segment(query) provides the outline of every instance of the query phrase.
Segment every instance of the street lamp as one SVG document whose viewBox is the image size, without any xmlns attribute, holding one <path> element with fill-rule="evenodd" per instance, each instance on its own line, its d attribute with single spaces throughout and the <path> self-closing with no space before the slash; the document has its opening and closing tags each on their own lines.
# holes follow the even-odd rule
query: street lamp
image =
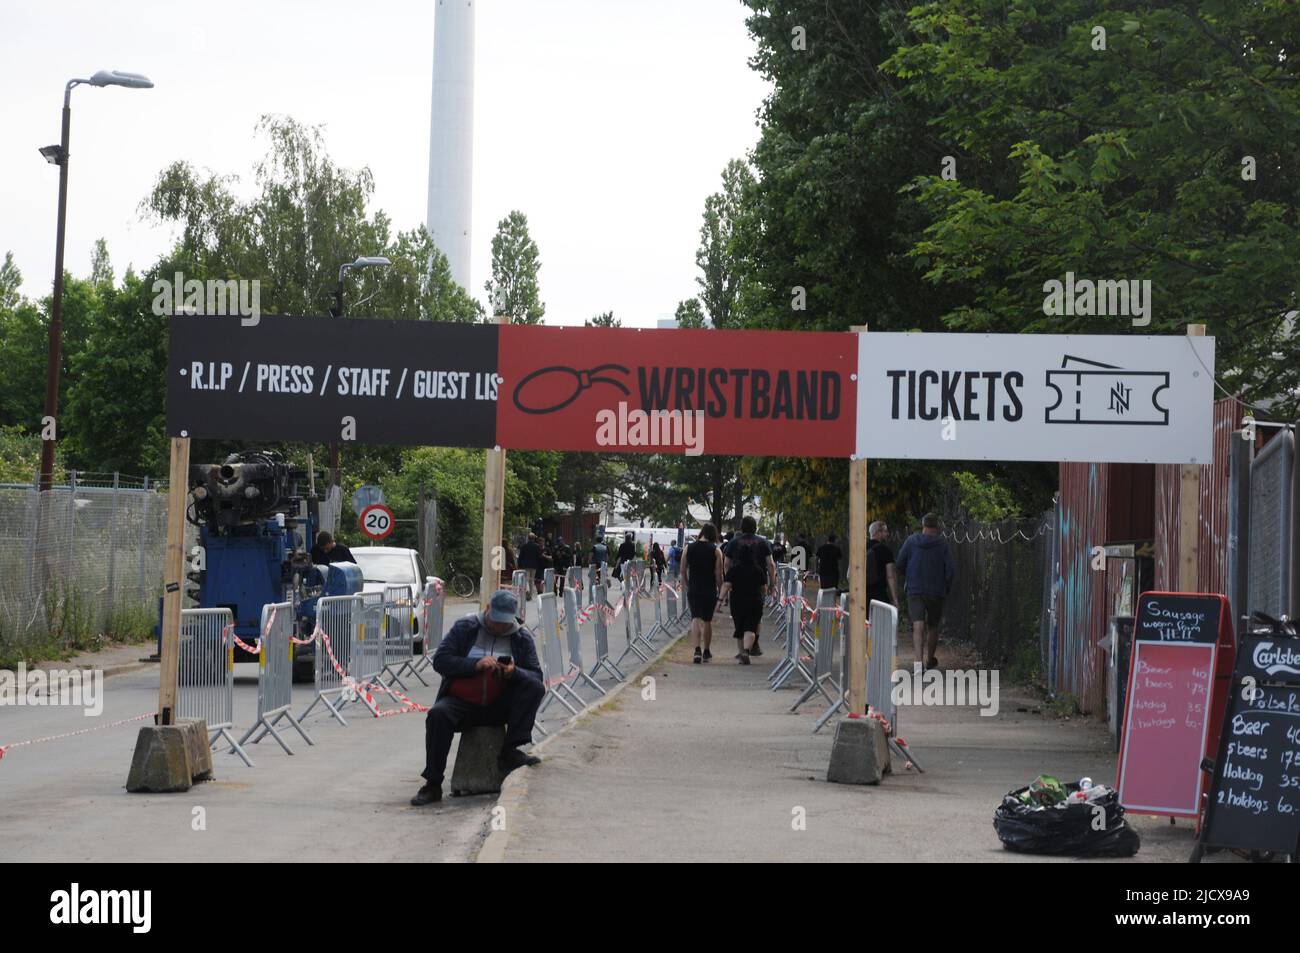
<svg viewBox="0 0 1300 953">
<path fill-rule="evenodd" d="M 344 305 L 343 299 L 346 274 L 349 270 L 391 265 L 391 260 L 383 256 L 363 256 L 352 262 L 340 265 L 337 289 L 333 294 L 335 304 L 331 310 L 331 317 L 343 317 Z"/>
<path fill-rule="evenodd" d="M 70 97 L 73 87 L 84 84 L 100 87 L 153 88 L 153 83 L 141 74 L 112 70 L 100 70 L 88 79 L 72 79 L 66 84 L 62 113 L 61 143 L 39 149 L 45 160 L 60 167 L 55 270 L 49 334 L 45 417 L 57 421 L 61 349 L 61 310 L 63 286 L 65 233 L 70 127 Z M 40 490 L 51 490 L 54 467 L 54 457 L 57 422 L 54 439 L 43 440 L 39 480 Z"/>
<path fill-rule="evenodd" d="M 342 317 L 344 313 L 344 291 L 346 274 L 349 270 L 392 265 L 389 258 L 382 256 L 363 256 L 350 263 L 345 263 L 340 266 L 337 289 L 333 294 L 334 304 L 330 312 L 332 317 Z M 340 486 L 339 442 L 332 442 L 330 448 L 330 479 L 331 487 Z"/>
</svg>

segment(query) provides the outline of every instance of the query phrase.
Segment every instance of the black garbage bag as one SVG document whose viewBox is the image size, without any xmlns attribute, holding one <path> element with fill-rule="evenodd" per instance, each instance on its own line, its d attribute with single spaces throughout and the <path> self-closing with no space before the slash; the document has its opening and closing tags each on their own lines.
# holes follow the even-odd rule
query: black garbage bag
<svg viewBox="0 0 1300 953">
<path fill-rule="evenodd" d="M 1019 797 L 1029 788 L 1022 788 L 1008 793 L 995 811 L 993 825 L 1004 848 L 1018 852 L 1073 856 L 1130 857 L 1140 849 L 1140 837 L 1124 818 L 1124 810 L 1115 791 L 1111 790 L 1093 802 L 1068 802 L 1064 805 L 1040 807 L 1022 802 Z M 1095 807 L 1101 807 L 1106 815 L 1104 827 L 1093 822 L 1098 817 Z M 1067 792 L 1078 791 L 1078 783 L 1065 784 Z"/>
</svg>

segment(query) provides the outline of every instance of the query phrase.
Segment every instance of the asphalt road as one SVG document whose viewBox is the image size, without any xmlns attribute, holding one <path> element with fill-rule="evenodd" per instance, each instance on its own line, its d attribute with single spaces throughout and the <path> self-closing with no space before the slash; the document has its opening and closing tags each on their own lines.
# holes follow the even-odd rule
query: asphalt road
<svg viewBox="0 0 1300 953">
<path fill-rule="evenodd" d="M 215 779 L 175 795 L 131 795 L 124 788 L 140 723 L 109 724 L 156 710 L 158 686 L 156 665 L 106 678 L 103 715 L 88 718 L 77 708 L 0 706 L 0 745 L 91 729 L 88 733 L 11 748 L 0 761 L 0 861 L 250 861 L 350 859 L 430 861 L 462 861 L 473 857 L 495 797 L 447 798 L 438 806 L 415 809 L 407 801 L 422 783 L 424 716 L 414 712 L 375 720 L 357 705 L 345 710 L 346 728 L 318 707 L 303 725 L 316 743 L 308 746 L 290 727 L 283 733 L 295 754 L 287 755 L 269 738 L 247 749 L 256 766 L 250 769 L 221 746 L 214 753 Z M 256 720 L 257 665 L 237 664 L 234 697 L 236 738 Z M 437 694 L 437 674 L 426 670 L 427 687 L 406 678 L 412 700 L 429 705 Z M 540 724 L 553 732 L 570 718 L 569 712 L 552 703 Z M 311 685 L 295 685 L 293 712 L 301 714 L 315 696 Z M 582 625 L 585 665 L 594 661 L 594 624 Z M 448 605 L 446 624 L 474 610 L 473 604 Z M 610 636 L 615 658 L 624 646 L 621 622 Z M 597 697 L 595 689 L 581 688 L 585 700 Z M 384 710 L 397 706 L 385 699 Z"/>
</svg>

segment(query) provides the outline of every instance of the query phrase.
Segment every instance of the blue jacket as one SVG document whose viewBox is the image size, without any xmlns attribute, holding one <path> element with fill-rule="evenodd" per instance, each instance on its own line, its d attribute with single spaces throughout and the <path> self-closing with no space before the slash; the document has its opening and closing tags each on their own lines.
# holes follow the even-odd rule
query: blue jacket
<svg viewBox="0 0 1300 953">
<path fill-rule="evenodd" d="M 476 661 L 468 658 L 470 652 L 477 640 L 480 626 L 480 617 L 476 614 L 457 621 L 442 639 L 433 657 L 433 666 L 442 678 L 437 697 L 440 701 L 447 693 L 452 679 L 470 677 L 476 674 Z M 515 677 L 527 677 L 544 684 L 544 678 L 532 636 L 525 628 L 521 627 L 510 636 L 511 655 L 516 667 Z"/>
<path fill-rule="evenodd" d="M 916 533 L 905 541 L 896 558 L 896 571 L 904 575 L 906 580 L 905 591 L 909 594 L 919 594 L 945 596 L 949 593 L 955 574 L 955 569 L 950 550 L 941 536 Z"/>
</svg>

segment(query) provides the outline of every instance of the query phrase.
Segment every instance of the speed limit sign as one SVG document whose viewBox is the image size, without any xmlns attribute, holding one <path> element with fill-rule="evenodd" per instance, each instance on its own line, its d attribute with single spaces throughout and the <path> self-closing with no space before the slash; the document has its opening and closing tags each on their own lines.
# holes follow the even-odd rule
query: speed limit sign
<svg viewBox="0 0 1300 953">
<path fill-rule="evenodd" d="M 373 540 L 382 540 L 386 538 L 394 531 L 394 517 L 392 512 L 386 505 L 376 503 L 365 507 L 360 514 L 360 527 L 363 534 Z"/>
</svg>

